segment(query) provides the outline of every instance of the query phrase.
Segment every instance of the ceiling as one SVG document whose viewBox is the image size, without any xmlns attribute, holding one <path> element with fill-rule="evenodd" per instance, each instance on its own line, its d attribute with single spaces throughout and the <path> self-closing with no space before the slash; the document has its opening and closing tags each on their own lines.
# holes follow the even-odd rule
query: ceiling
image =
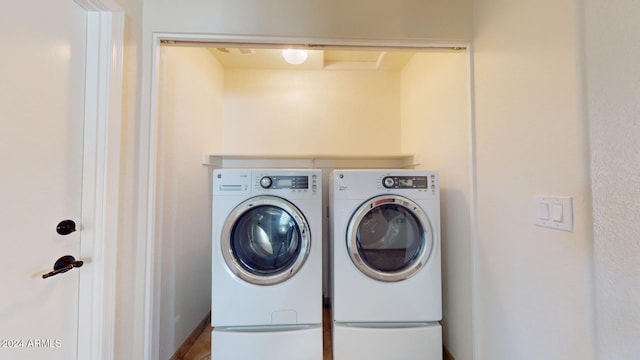
<svg viewBox="0 0 640 360">
<path fill-rule="evenodd" d="M 227 47 L 208 47 L 209 50 L 226 69 L 268 69 L 323 70 L 377 70 L 400 71 L 408 62 L 415 52 L 403 51 L 369 50 L 310 50 L 306 62 L 299 65 L 292 65 L 285 62 L 282 56 L 282 49 L 278 49 Z"/>
</svg>

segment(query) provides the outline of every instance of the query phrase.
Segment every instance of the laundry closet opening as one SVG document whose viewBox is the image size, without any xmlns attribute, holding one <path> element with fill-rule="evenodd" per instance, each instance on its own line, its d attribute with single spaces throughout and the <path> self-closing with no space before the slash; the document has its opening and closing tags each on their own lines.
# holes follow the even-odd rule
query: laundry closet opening
<svg viewBox="0 0 640 360">
<path fill-rule="evenodd" d="M 211 304 L 211 166 L 204 166 L 210 154 L 273 157 L 309 156 L 364 157 L 412 154 L 412 168 L 439 171 L 441 188 L 443 303 L 443 339 L 447 348 L 471 348 L 471 231 L 472 133 L 469 48 L 465 45 L 414 44 L 406 45 L 289 45 L 281 43 L 162 40 L 157 50 L 157 76 L 152 108 L 156 109 L 157 141 L 156 145 L 155 258 L 154 324 L 156 328 L 160 358 L 169 359 L 209 312 Z M 305 62 L 296 65 L 285 62 L 282 50 L 289 47 L 308 51 Z"/>
</svg>

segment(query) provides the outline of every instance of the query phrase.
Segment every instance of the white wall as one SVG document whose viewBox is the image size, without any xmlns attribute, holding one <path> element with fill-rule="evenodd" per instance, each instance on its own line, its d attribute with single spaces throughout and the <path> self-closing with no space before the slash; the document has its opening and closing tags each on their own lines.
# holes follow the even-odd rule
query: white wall
<svg viewBox="0 0 640 360">
<path fill-rule="evenodd" d="M 609 3 L 589 0 L 585 2 L 585 14 L 586 96 L 588 103 L 587 113 L 591 132 L 591 174 L 593 186 L 593 201 L 596 296 L 597 306 L 598 360 L 637 359 L 640 353 L 640 245 L 640 145 L 640 73 L 637 68 L 640 61 L 640 29 L 637 22 L 640 17 L 640 2 L 627 0 Z"/>
<path fill-rule="evenodd" d="M 578 10 L 575 1 L 493 0 L 475 0 L 474 5 L 475 84 L 477 141 L 478 287 L 477 358 L 482 360 L 595 359 L 592 293 L 592 234 L 587 123 L 583 116 L 579 60 Z M 574 232 L 566 232 L 533 226 L 534 214 L 533 199 L 534 195 L 564 195 L 573 197 L 574 215 Z"/>
<path fill-rule="evenodd" d="M 402 152 L 413 154 L 418 168 L 438 170 L 440 176 L 443 285 L 443 340 L 448 351 L 458 360 L 473 360 L 471 289 L 471 230 L 470 226 L 471 196 L 471 163 L 469 105 L 469 73 L 468 56 L 466 52 L 417 53 L 402 72 L 401 101 L 401 135 Z"/>
<path fill-rule="evenodd" d="M 222 149 L 226 154 L 274 154 L 278 155 L 309 154 L 360 155 L 397 154 L 400 150 L 400 131 L 398 121 L 400 117 L 400 78 L 398 72 L 356 71 L 320 71 L 238 70 L 229 69 L 225 71 L 224 117 Z"/>
<path fill-rule="evenodd" d="M 156 278 L 160 286 L 160 302 L 156 304 L 159 328 L 159 359 L 169 359 L 210 310 L 211 293 L 211 221 L 210 176 L 211 170 L 201 164 L 202 155 L 219 150 L 221 119 L 221 96 L 224 80 L 222 68 L 206 49 L 162 47 L 160 54 L 160 88 L 158 113 L 160 118 L 157 193 L 158 216 L 156 233 L 159 240 L 155 249 L 157 258 Z"/>
</svg>

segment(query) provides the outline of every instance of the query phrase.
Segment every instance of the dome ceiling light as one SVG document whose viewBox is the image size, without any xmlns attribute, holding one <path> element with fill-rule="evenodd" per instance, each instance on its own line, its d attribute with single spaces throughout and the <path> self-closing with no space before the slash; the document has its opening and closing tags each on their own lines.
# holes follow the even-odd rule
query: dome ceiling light
<svg viewBox="0 0 640 360">
<path fill-rule="evenodd" d="M 297 65 L 304 63 L 307 59 L 308 55 L 308 51 L 301 49 L 282 49 L 282 55 L 286 62 L 290 64 Z"/>
</svg>

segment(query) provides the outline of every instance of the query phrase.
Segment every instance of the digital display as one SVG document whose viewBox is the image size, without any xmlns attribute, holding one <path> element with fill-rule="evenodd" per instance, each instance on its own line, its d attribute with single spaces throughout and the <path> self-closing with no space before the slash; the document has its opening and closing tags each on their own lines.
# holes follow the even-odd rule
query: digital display
<svg viewBox="0 0 640 360">
<path fill-rule="evenodd" d="M 308 176 L 272 176 L 273 184 L 274 185 L 269 188 L 274 189 L 309 189 L 309 180 Z"/>
<path fill-rule="evenodd" d="M 400 186 L 403 187 L 412 187 L 413 185 L 413 179 L 409 178 L 400 178 L 399 181 Z"/>
<path fill-rule="evenodd" d="M 420 176 L 419 177 L 409 176 L 400 176 L 396 177 L 386 177 L 385 187 L 389 188 L 404 189 L 428 189 L 428 178 Z"/>
</svg>

